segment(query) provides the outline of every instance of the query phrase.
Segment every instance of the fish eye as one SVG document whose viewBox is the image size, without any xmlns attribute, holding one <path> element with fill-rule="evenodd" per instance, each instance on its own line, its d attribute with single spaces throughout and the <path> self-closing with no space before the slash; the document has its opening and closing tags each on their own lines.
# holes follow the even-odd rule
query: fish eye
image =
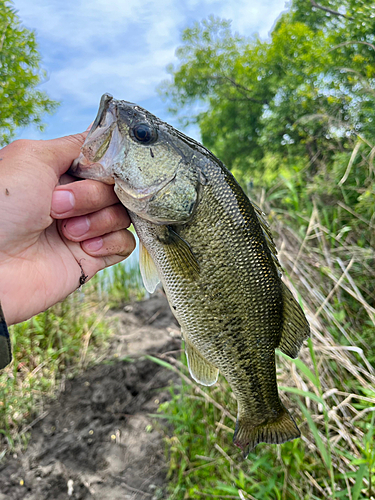
<svg viewBox="0 0 375 500">
<path fill-rule="evenodd" d="M 132 134 L 135 139 L 143 144 L 147 145 L 153 142 L 157 139 L 157 134 L 156 129 L 152 127 L 145 123 L 141 123 L 136 125 L 132 128 Z"/>
</svg>

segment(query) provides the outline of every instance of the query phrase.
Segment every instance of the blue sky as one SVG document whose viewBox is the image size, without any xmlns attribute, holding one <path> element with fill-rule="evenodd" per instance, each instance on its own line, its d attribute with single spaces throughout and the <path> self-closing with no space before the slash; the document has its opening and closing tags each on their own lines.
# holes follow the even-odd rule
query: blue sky
<svg viewBox="0 0 375 500">
<path fill-rule="evenodd" d="M 19 132 L 18 137 L 34 139 L 48 139 L 85 130 L 95 117 L 101 95 L 105 92 L 113 94 L 115 98 L 136 102 L 164 120 L 176 125 L 174 118 L 167 114 L 167 106 L 156 93 L 156 86 L 167 77 L 166 66 L 176 61 L 175 52 L 180 43 L 181 32 L 187 26 L 211 14 L 231 20 L 234 30 L 246 36 L 258 33 L 261 38 L 266 38 L 278 16 L 285 8 L 285 0 L 235 0 L 89 0 L 14 0 L 14 6 L 25 26 L 36 31 L 43 67 L 47 72 L 47 80 L 40 86 L 54 99 L 62 102 L 53 116 L 46 115 L 44 120 L 47 125 L 45 132 L 41 133 L 34 128 L 29 127 Z M 198 132 L 192 129 L 188 132 L 195 137 Z"/>
</svg>

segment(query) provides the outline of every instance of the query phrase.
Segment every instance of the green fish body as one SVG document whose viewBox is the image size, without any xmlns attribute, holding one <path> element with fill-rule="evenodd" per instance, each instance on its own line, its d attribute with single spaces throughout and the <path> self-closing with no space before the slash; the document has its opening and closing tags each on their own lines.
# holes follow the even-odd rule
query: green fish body
<svg viewBox="0 0 375 500">
<path fill-rule="evenodd" d="M 246 452 L 260 442 L 281 443 L 299 437 L 300 433 L 293 419 L 279 399 L 276 377 L 275 349 L 279 348 L 289 356 L 296 357 L 303 342 L 309 335 L 309 326 L 299 305 L 281 279 L 280 268 L 270 230 L 262 212 L 248 198 L 226 167 L 204 147 L 136 105 L 123 101 L 117 101 L 107 94 L 102 99 L 97 118 L 78 158 L 72 168 L 75 175 L 114 183 L 116 194 L 127 208 L 141 243 L 140 266 L 146 288 L 152 293 L 160 279 L 173 312 L 181 326 L 191 376 L 200 384 L 214 385 L 220 372 L 227 380 L 238 401 L 238 413 L 234 443 Z"/>
</svg>

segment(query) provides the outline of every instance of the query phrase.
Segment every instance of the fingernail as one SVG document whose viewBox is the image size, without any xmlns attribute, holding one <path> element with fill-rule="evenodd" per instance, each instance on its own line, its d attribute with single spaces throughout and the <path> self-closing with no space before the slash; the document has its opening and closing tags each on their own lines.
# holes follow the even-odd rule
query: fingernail
<svg viewBox="0 0 375 500">
<path fill-rule="evenodd" d="M 93 252 L 97 251 L 101 249 L 103 245 L 103 239 L 100 237 L 96 237 L 98 238 L 93 238 L 84 242 L 84 245 L 86 249 Z"/>
<path fill-rule="evenodd" d="M 54 190 L 52 197 L 52 205 L 51 207 L 53 212 L 57 214 L 61 214 L 65 213 L 69 211 L 74 207 L 75 203 L 75 199 L 73 193 L 69 191 L 65 190 Z"/>
<path fill-rule="evenodd" d="M 75 237 L 83 236 L 83 235 L 87 233 L 90 227 L 90 222 L 89 218 L 85 216 L 80 216 L 82 217 L 78 217 L 71 219 L 68 220 L 65 225 L 65 230 L 71 235 Z"/>
</svg>

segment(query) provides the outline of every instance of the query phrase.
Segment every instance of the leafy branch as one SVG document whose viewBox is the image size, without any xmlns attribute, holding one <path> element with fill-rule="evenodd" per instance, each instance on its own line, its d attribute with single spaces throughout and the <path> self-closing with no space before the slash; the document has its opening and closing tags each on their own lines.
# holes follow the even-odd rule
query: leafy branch
<svg viewBox="0 0 375 500">
<path fill-rule="evenodd" d="M 327 7 L 321 5 L 317 3 L 313 0 L 310 0 L 312 6 L 321 10 L 327 12 L 331 14 L 339 17 L 343 17 L 347 19 L 353 20 L 353 18 L 334 10 Z"/>
</svg>

